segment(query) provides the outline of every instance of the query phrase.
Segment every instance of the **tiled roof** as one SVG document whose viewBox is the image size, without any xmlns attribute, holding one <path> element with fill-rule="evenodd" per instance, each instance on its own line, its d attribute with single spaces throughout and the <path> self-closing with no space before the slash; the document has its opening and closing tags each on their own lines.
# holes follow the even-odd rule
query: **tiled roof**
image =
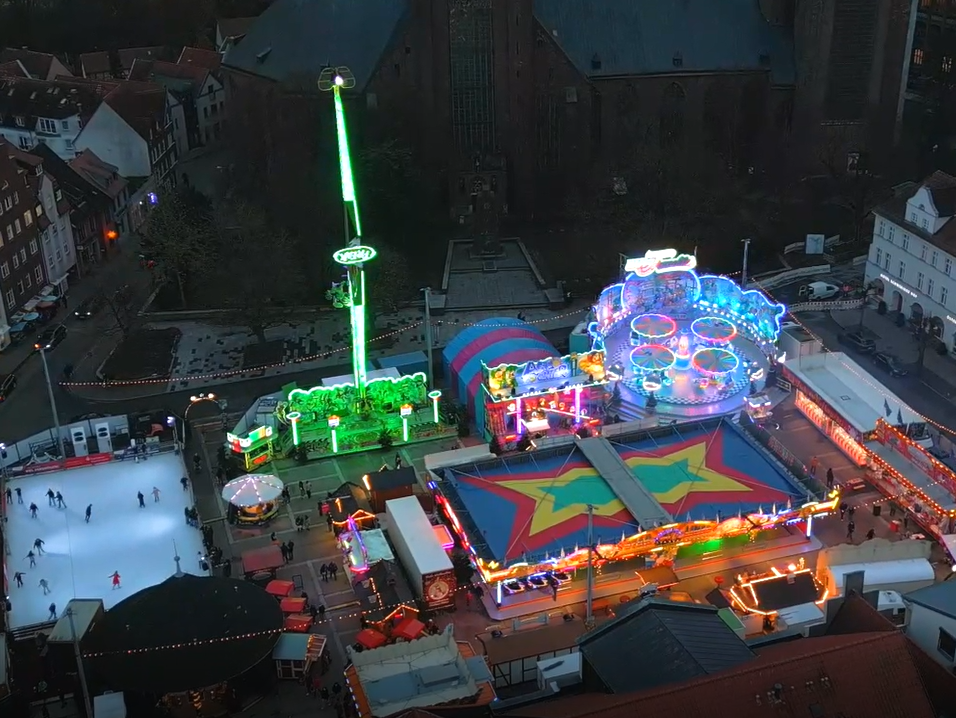
<svg viewBox="0 0 956 718">
<path fill-rule="evenodd" d="M 166 55 L 164 46 L 151 47 L 129 48 L 118 50 L 118 55 L 121 68 L 127 72 L 131 69 L 134 62 L 139 59 L 144 60 L 164 59 Z"/>
<path fill-rule="evenodd" d="M 64 119 L 77 115 L 89 117 L 99 104 L 100 98 L 87 88 L 75 84 L 72 79 L 50 81 L 20 78 L 0 78 L 0 124 L 10 126 L 35 127 L 37 118 L 41 117 L 55 120 Z M 17 124 L 17 117 L 23 121 L 22 125 Z"/>
<path fill-rule="evenodd" d="M 581 694 L 517 709 L 507 715 L 517 718 L 632 718 L 636 715 L 677 716 L 710 715 L 723 706 L 737 718 L 765 718 L 777 715 L 838 717 L 849 716 L 892 718 L 936 718 L 937 714 L 911 650 L 911 643 L 901 632 L 889 633 L 869 633 L 801 639 L 772 646 L 759 652 L 756 659 L 733 669 L 660 689 L 627 695 Z M 946 701 L 956 692 L 956 678 L 948 675 L 939 685 L 949 691 Z M 647 655 L 647 661 L 654 661 L 657 656 Z"/>
<path fill-rule="evenodd" d="M 52 64 L 55 58 L 52 54 L 37 52 L 25 49 L 5 48 L 0 51 L 0 62 L 5 63 L 14 60 L 19 60 L 23 66 L 33 78 L 46 79 L 50 72 Z"/>
<path fill-rule="evenodd" d="M 166 90 L 158 84 L 147 82 L 135 82 L 129 81 L 120 84 L 103 99 L 106 103 L 147 142 L 153 140 L 153 130 L 157 124 L 163 124 L 166 107 Z"/>
<path fill-rule="evenodd" d="M 17 59 L 4 62 L 0 62 L 0 77 L 29 77 L 29 73 Z"/>
<path fill-rule="evenodd" d="M 884 218 L 902 228 L 907 232 L 939 248 L 952 255 L 956 255 L 956 221 L 950 221 L 944 224 L 940 230 L 934 234 L 906 221 L 906 203 L 923 187 L 928 188 L 932 194 L 938 191 L 947 191 L 956 186 L 956 178 L 940 171 L 936 171 L 918 184 L 913 184 L 896 196 L 882 203 L 873 209 L 874 214 Z"/>
<path fill-rule="evenodd" d="M 215 71 L 219 69 L 221 62 L 221 57 L 219 53 L 215 51 L 189 47 L 184 47 L 177 61 L 178 65 L 189 65 L 211 71 Z"/>
<path fill-rule="evenodd" d="M 408 0 L 275 0 L 248 30 L 242 42 L 229 49 L 222 65 L 278 82 L 294 77 L 317 78 L 323 69 L 330 66 L 347 66 L 355 77 L 357 89 L 362 90 L 377 69 L 407 11 Z"/>
<path fill-rule="evenodd" d="M 205 67 L 187 64 L 180 64 L 162 61 L 149 61 L 137 60 L 131 69 L 129 75 L 130 80 L 145 82 L 156 82 L 163 85 L 161 78 L 166 78 L 186 83 L 191 86 L 195 93 L 199 91 L 210 73 Z"/>
<path fill-rule="evenodd" d="M 109 196 L 114 199 L 119 195 L 128 183 L 126 179 L 118 175 L 118 168 L 106 162 L 99 158 L 92 150 L 86 149 L 81 152 L 68 163 L 72 169 Z"/>
<path fill-rule="evenodd" d="M 109 74 L 111 71 L 111 65 L 108 51 L 102 51 L 80 54 L 79 57 L 80 69 L 84 77 L 96 74 Z"/>
<path fill-rule="evenodd" d="M 869 632 L 895 632 L 899 630 L 891 621 L 881 614 L 864 598 L 855 593 L 844 597 L 831 599 L 831 601 L 842 601 L 826 628 L 826 635 L 842 635 Z"/>
<path fill-rule="evenodd" d="M 245 35 L 258 18 L 256 17 L 244 17 L 242 18 L 222 18 L 217 21 L 218 34 L 224 39 L 240 37 Z"/>
<path fill-rule="evenodd" d="M 102 191 L 74 170 L 51 149 L 46 145 L 40 144 L 30 150 L 30 154 L 36 155 L 42 159 L 45 173 L 54 178 L 75 211 L 84 214 L 99 209 L 108 209 L 113 201 Z"/>
<path fill-rule="evenodd" d="M 611 692 L 618 693 L 646 690 L 715 673 L 754 659 L 754 654 L 722 619 L 714 607 L 660 600 L 649 599 L 626 606 L 617 618 L 582 636 L 578 642 L 580 650 L 591 667 Z M 637 655 L 638 651 L 655 657 L 635 673 L 633 664 L 621 660 L 622 655 Z"/>
<path fill-rule="evenodd" d="M 790 31 L 769 25 L 754 0 L 684 0 L 665 2 L 606 0 L 534 0 L 534 15 L 579 71 L 589 77 L 610 77 L 636 75 L 770 70 L 774 84 L 789 85 L 794 83 L 794 52 Z M 594 67 L 593 59 L 600 59 L 600 67 Z M 680 63 L 675 63 L 675 55 L 680 57 Z"/>
</svg>

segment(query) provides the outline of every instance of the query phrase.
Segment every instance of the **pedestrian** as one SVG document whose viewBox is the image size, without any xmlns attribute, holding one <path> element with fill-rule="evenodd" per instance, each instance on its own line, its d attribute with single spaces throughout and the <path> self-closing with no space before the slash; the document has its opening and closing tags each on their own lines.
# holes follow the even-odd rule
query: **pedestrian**
<svg viewBox="0 0 956 718">
<path fill-rule="evenodd" d="M 333 683 L 332 690 L 333 700 L 338 702 L 342 689 L 341 685 L 337 681 Z"/>
<path fill-rule="evenodd" d="M 400 454 L 400 452 L 396 452 L 395 459 L 395 469 L 398 470 L 402 468 L 402 458 Z"/>
<path fill-rule="evenodd" d="M 847 539 L 852 541 L 855 528 L 855 524 L 851 519 L 847 525 Z"/>
<path fill-rule="evenodd" d="M 305 485 L 303 481 L 299 481 L 298 484 L 299 491 L 300 497 L 301 498 L 305 496 Z"/>
<path fill-rule="evenodd" d="M 199 552 L 198 550 L 197 555 L 199 567 L 201 572 L 205 573 L 209 571 L 210 567 L 207 559 L 200 550 Z"/>
<path fill-rule="evenodd" d="M 275 531 L 272 531 L 270 535 L 270 540 L 273 544 L 276 543 L 277 539 L 277 535 Z"/>
<path fill-rule="evenodd" d="M 48 620 L 57 620 L 57 613 L 56 604 L 51 602 L 48 608 L 50 613 Z"/>
<path fill-rule="evenodd" d="M 332 579 L 334 582 L 337 578 L 337 564 L 333 562 L 330 562 L 329 567 Z"/>
<path fill-rule="evenodd" d="M 32 518 L 37 518 L 38 508 L 36 504 L 32 502 L 30 503 L 29 510 Z M 17 491 L 19 492 L 19 488 Z"/>
<path fill-rule="evenodd" d="M 15 491 L 15 492 L 17 496 L 17 502 L 18 504 L 22 504 L 24 503 L 22 497 L 21 488 L 16 486 Z"/>
<path fill-rule="evenodd" d="M 847 511 L 848 505 L 846 501 L 842 501 L 839 506 L 840 516 L 841 521 L 844 520 Z"/>
<path fill-rule="evenodd" d="M 311 500 L 312 496 L 312 493 L 311 482 L 306 485 L 306 492 L 307 500 Z"/>
<path fill-rule="evenodd" d="M 311 519 L 309 514 L 305 514 L 307 515 L 304 518 L 304 527 L 306 531 L 310 530 Z"/>
<path fill-rule="evenodd" d="M 184 476 L 183 476 L 180 481 L 182 488 L 184 492 L 188 491 L 188 477 Z"/>
<path fill-rule="evenodd" d="M 90 504 L 86 507 L 85 514 L 85 523 L 89 523 L 91 517 L 92 509 L 92 504 Z"/>
<path fill-rule="evenodd" d="M 141 508 L 145 508 L 144 495 L 141 491 L 137 491 L 137 497 L 140 509 Z"/>
<path fill-rule="evenodd" d="M 849 519 L 853 520 L 856 509 L 855 505 L 848 508 L 847 514 Z"/>
<path fill-rule="evenodd" d="M 467 610 L 471 610 L 471 601 L 472 595 L 469 589 L 464 592 L 465 601 Z"/>
<path fill-rule="evenodd" d="M 50 592 L 48 582 L 44 577 L 39 580 L 38 586 L 43 590 L 43 594 L 47 596 Z"/>
<path fill-rule="evenodd" d="M 322 564 L 320 568 L 320 574 L 323 582 L 327 582 L 328 578 L 328 568 L 327 564 Z"/>
<path fill-rule="evenodd" d="M 193 459 L 194 469 L 196 473 L 201 473 L 201 458 L 198 452 L 194 454 Z"/>
<path fill-rule="evenodd" d="M 280 545 L 280 550 L 284 563 L 289 563 L 289 553 L 287 544 L 283 541 Z"/>
<path fill-rule="evenodd" d="M 819 464 L 819 460 L 817 456 L 813 456 L 810 463 L 809 472 L 810 476 L 815 478 L 816 474 Z"/>
<path fill-rule="evenodd" d="M 32 568 L 36 566 L 35 554 L 31 549 L 26 556 L 25 559 L 29 560 L 29 567 Z"/>
<path fill-rule="evenodd" d="M 55 495 L 56 504 L 58 508 L 67 508 L 61 492 L 57 491 Z"/>
<path fill-rule="evenodd" d="M 826 485 L 828 490 L 832 490 L 834 482 L 834 473 L 832 467 L 828 467 L 826 474 Z"/>
<path fill-rule="evenodd" d="M 154 486 L 152 492 L 151 492 L 153 496 L 154 500 L 154 502 L 159 502 L 160 500 L 160 496 L 161 492 L 158 488 Z"/>
<path fill-rule="evenodd" d="M 52 507 L 55 501 L 55 493 L 53 489 L 49 488 L 46 494 L 48 498 L 48 505 Z"/>
<path fill-rule="evenodd" d="M 866 540 L 870 540 L 874 538 L 875 536 L 875 529 L 872 528 L 867 531 L 865 538 Z"/>
<path fill-rule="evenodd" d="M 19 589 L 23 586 L 23 572 L 17 571 L 14 575 L 14 579 Z"/>
<path fill-rule="evenodd" d="M 320 690 L 320 697 L 323 703 L 323 708 L 327 708 L 329 705 L 330 697 L 330 693 L 327 687 L 323 686 Z"/>
<path fill-rule="evenodd" d="M 324 621 L 325 614 L 326 612 L 326 608 L 324 604 L 320 604 L 318 608 L 319 615 L 319 619 L 320 621 Z"/>
<path fill-rule="evenodd" d="M 320 517 L 324 515 L 323 505 L 323 501 L 317 501 L 317 509 L 320 516 Z"/>
<path fill-rule="evenodd" d="M 327 521 L 328 531 L 331 532 L 333 531 L 333 519 L 331 513 L 328 513 L 326 516 Z"/>
<path fill-rule="evenodd" d="M 289 540 L 287 545 L 288 557 L 289 562 L 293 561 L 294 557 L 294 547 L 295 545 L 293 540 Z"/>
<path fill-rule="evenodd" d="M 44 551 L 43 547 L 45 543 L 41 538 L 36 538 L 33 544 L 34 549 L 37 551 L 38 555 L 43 555 Z"/>
<path fill-rule="evenodd" d="M 112 583 L 112 591 L 121 587 L 121 577 L 118 571 L 114 571 L 109 577 Z"/>
<path fill-rule="evenodd" d="M 309 613 L 314 623 L 318 616 L 318 609 L 315 605 L 310 603 L 309 608 Z"/>
<path fill-rule="evenodd" d="M 216 478 L 218 483 L 220 487 L 224 485 L 225 481 L 225 472 L 223 468 L 219 466 L 216 471 Z"/>
<path fill-rule="evenodd" d="M 12 491 L 10 487 L 7 487 L 5 491 L 6 499 L 6 500 L 8 504 L 12 503 Z"/>
</svg>

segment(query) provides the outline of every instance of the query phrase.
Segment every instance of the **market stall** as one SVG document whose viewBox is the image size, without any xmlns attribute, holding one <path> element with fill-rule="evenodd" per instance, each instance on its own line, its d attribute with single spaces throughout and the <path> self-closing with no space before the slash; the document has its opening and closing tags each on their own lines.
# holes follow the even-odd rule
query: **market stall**
<svg viewBox="0 0 956 718">
<path fill-rule="evenodd" d="M 272 657 L 276 665 L 276 671 L 279 679 L 288 680 L 300 680 L 305 676 L 317 671 L 321 674 L 326 672 L 331 662 L 331 658 L 327 650 L 327 637 L 323 635 L 292 633 L 282 633 L 272 653 Z"/>
<path fill-rule="evenodd" d="M 272 475 L 262 474 L 248 474 L 232 480 L 223 487 L 221 496 L 229 505 L 229 520 L 237 524 L 260 525 L 269 523 L 278 512 L 278 501 L 282 494 L 284 486 L 281 480 Z"/>
<path fill-rule="evenodd" d="M 243 552 L 241 556 L 242 567 L 245 578 L 254 580 L 274 578 L 276 570 L 285 564 L 279 546 L 273 544 L 268 546 Z"/>
</svg>

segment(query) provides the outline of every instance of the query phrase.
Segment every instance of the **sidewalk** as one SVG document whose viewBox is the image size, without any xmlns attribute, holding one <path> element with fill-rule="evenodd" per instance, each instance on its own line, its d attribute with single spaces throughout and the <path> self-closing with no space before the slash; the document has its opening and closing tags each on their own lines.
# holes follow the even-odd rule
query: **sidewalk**
<svg viewBox="0 0 956 718">
<path fill-rule="evenodd" d="M 68 304 L 57 317 L 56 323 L 63 323 L 74 309 L 87 299 L 95 295 L 105 287 L 127 283 L 120 281 L 132 271 L 138 271 L 139 238 L 134 233 L 123 239 L 120 250 L 116 252 L 108 259 L 103 259 L 100 264 L 87 270 L 83 277 L 69 286 L 66 295 Z M 9 347 L 0 353 L 0 374 L 13 373 L 34 354 L 32 343 L 26 342 L 15 347 Z"/>
<path fill-rule="evenodd" d="M 863 326 L 867 333 L 873 337 L 879 350 L 894 354 L 904 364 L 916 364 L 919 360 L 919 344 L 908 324 L 903 327 L 898 327 L 890 314 L 880 315 L 875 309 L 869 308 L 864 311 Z M 925 351 L 923 372 L 921 376 L 916 369 L 912 373 L 918 374 L 924 383 L 946 399 L 952 400 L 956 395 L 956 360 L 948 356 L 940 356 L 933 346 L 928 346 Z M 832 319 L 844 329 L 855 330 L 860 326 L 860 310 L 847 310 L 830 312 Z"/>
</svg>

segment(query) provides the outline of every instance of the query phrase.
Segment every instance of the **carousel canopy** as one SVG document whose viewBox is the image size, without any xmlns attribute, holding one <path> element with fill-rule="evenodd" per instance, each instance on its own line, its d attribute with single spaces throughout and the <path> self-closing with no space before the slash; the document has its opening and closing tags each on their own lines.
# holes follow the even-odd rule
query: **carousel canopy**
<svg viewBox="0 0 956 718">
<path fill-rule="evenodd" d="M 223 487 L 221 495 L 223 499 L 234 506 L 241 508 L 253 507 L 264 503 L 274 501 L 280 496 L 285 484 L 276 476 L 265 474 L 248 474 L 232 480 Z"/>
<path fill-rule="evenodd" d="M 199 577 L 184 573 L 136 593 L 109 610 L 84 639 L 83 649 L 92 671 L 114 691 L 128 690 L 162 694 L 195 690 L 215 685 L 242 674 L 271 653 L 281 634 L 283 623 L 282 611 L 276 599 L 254 583 L 218 577 Z"/>
</svg>

